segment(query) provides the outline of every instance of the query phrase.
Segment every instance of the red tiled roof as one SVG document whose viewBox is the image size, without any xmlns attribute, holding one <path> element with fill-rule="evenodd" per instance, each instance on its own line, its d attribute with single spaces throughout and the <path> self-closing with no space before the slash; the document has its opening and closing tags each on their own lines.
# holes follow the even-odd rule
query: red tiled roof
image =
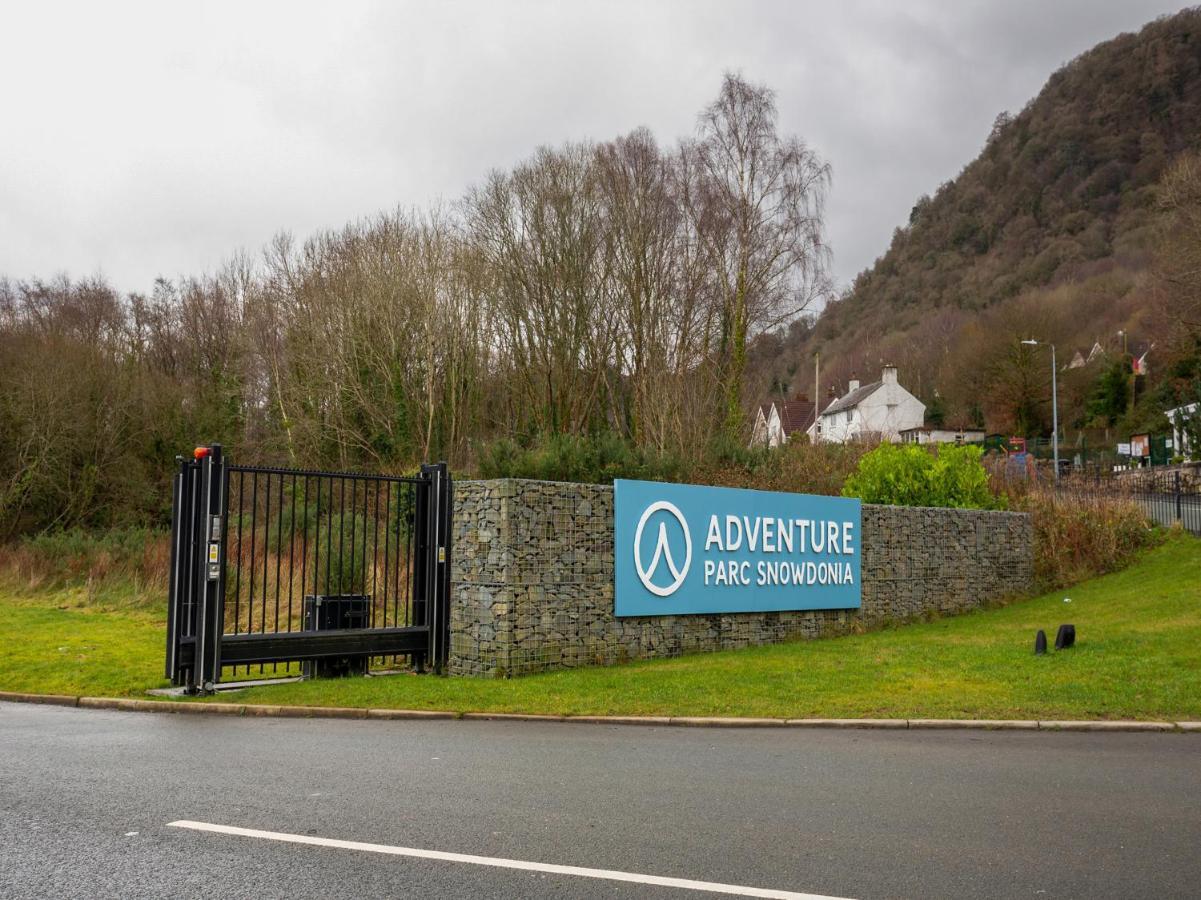
<svg viewBox="0 0 1201 900">
<path fill-rule="evenodd" d="M 776 406 L 779 413 L 783 432 L 787 436 L 799 431 L 804 431 L 811 425 L 814 419 L 815 404 L 807 400 L 797 399 L 786 401 L 777 401 Z"/>
</svg>

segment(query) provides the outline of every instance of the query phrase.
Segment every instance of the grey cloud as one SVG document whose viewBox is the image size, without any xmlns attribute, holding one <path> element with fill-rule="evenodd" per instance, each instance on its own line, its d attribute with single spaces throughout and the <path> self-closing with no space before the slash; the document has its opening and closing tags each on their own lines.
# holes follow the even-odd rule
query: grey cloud
<svg viewBox="0 0 1201 900">
<path fill-rule="evenodd" d="M 13 277 L 104 271 L 122 290 L 148 290 L 154 277 L 207 270 L 237 249 L 257 250 L 279 229 L 302 235 L 385 209 L 456 197 L 491 168 L 510 165 L 542 143 L 608 138 L 646 124 L 666 143 L 692 131 L 697 111 L 715 94 L 723 69 L 737 69 L 776 88 L 783 127 L 804 137 L 835 169 L 828 219 L 837 277 L 844 284 L 880 254 L 918 196 L 951 177 L 978 152 L 997 111 L 1019 109 L 1060 65 L 1096 43 L 1177 8 L 1160 2 L 935 2 L 597 2 L 254 4 L 23 4 L 0 11 L 0 32 L 8 36 L 0 64 L 0 271 Z"/>
</svg>

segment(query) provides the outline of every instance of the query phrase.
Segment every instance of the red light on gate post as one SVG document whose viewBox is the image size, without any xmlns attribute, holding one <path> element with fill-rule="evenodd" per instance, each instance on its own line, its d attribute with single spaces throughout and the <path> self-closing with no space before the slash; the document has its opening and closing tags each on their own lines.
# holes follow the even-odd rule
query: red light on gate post
<svg viewBox="0 0 1201 900">
<path fill-rule="evenodd" d="M 193 455 L 195 460 L 199 460 L 209 456 L 211 452 L 210 448 L 201 446 L 194 448 Z"/>
</svg>

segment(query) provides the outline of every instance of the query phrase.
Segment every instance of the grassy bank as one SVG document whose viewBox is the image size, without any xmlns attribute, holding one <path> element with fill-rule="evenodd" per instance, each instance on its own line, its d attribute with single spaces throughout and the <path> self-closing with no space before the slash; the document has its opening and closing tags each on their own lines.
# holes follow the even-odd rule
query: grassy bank
<svg viewBox="0 0 1201 900">
<path fill-rule="evenodd" d="M 1085 718 L 1201 718 L 1201 541 L 1177 534 L 1141 556 L 1130 568 L 1008 607 L 862 635 L 499 681 L 411 676 L 309 682 L 244 690 L 236 695 L 238 702 L 569 714 L 890 717 Z M 0 690 L 121 696 L 162 685 L 163 625 L 152 612 L 134 607 L 90 607 L 77 590 L 6 593 L 0 602 Z M 1053 632 L 1062 621 L 1076 624 L 1080 641 L 1075 649 L 1038 658 L 1031 654 L 1036 628 Z"/>
</svg>

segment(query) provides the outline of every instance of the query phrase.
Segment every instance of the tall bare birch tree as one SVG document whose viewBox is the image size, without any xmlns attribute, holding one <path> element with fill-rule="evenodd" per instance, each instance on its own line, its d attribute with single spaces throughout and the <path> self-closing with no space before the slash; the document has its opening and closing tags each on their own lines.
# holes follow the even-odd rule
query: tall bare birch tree
<svg viewBox="0 0 1201 900">
<path fill-rule="evenodd" d="M 691 213 L 718 281 L 720 309 L 720 370 L 725 431 L 730 437 L 741 437 L 745 422 L 742 396 L 748 335 L 754 330 L 778 324 L 805 309 L 815 298 L 830 290 L 827 274 L 828 251 L 824 231 L 824 203 L 830 180 L 830 167 L 798 138 L 780 136 L 774 94 L 767 86 L 751 84 L 738 75 L 726 73 L 718 98 L 700 115 L 697 141 L 691 147 L 702 175 L 692 199 Z"/>
</svg>

